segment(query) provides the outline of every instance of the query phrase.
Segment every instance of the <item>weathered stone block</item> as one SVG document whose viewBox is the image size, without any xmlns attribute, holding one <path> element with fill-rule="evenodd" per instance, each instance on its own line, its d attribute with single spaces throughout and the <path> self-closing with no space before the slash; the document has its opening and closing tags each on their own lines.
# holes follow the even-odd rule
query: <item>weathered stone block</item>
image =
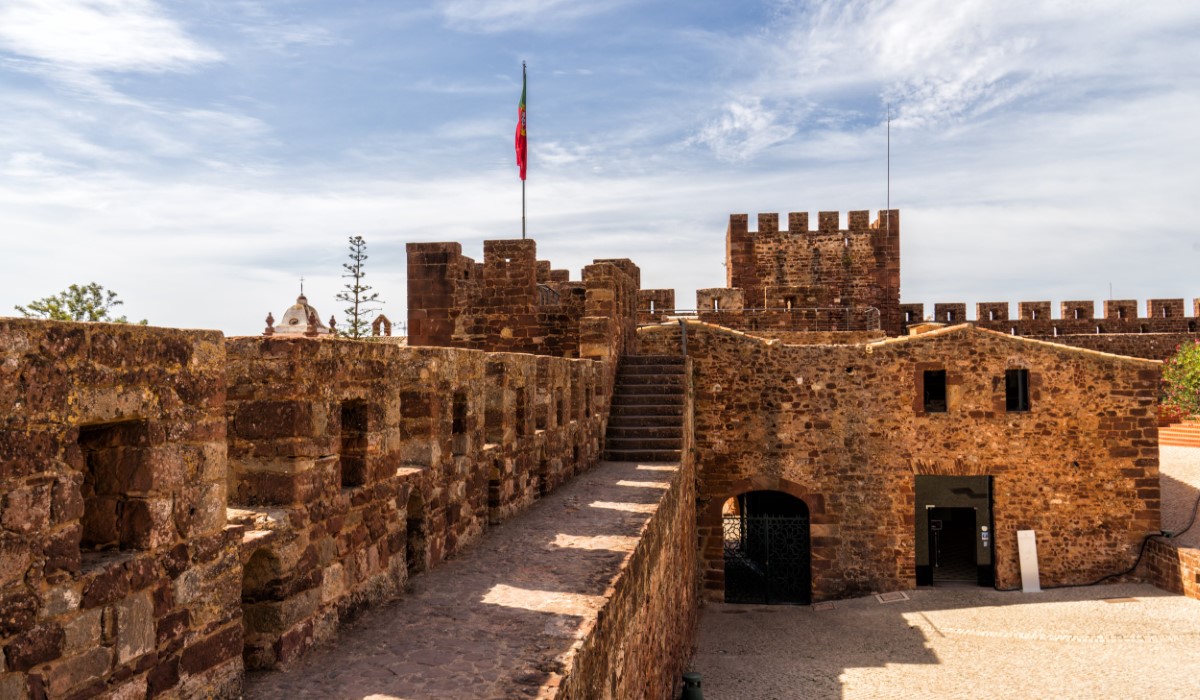
<svg viewBox="0 0 1200 700">
<path fill-rule="evenodd" d="M 152 596 L 148 590 L 130 596 L 116 604 L 117 646 L 117 657 L 118 663 L 124 664 L 155 649 L 156 633 L 154 621 Z"/>
<path fill-rule="evenodd" d="M 180 669 L 189 675 L 199 673 L 234 658 L 240 658 L 242 647 L 242 630 L 240 626 L 232 625 L 186 648 L 180 659 Z"/>
<path fill-rule="evenodd" d="M 24 591 L 12 593 L 0 599 L 0 636 L 6 637 L 30 629 L 35 623 L 40 605 L 39 597 Z"/>
<path fill-rule="evenodd" d="M 70 691 L 102 679 L 110 671 L 112 664 L 112 650 L 104 647 L 96 647 L 72 657 L 67 658 L 53 664 L 47 675 L 48 687 L 51 697 L 66 697 Z"/>
<path fill-rule="evenodd" d="M 35 627 L 11 640 L 4 648 L 9 668 L 18 671 L 27 671 L 38 665 L 54 659 L 60 656 L 64 640 L 63 628 L 54 623 L 46 623 Z"/>
</svg>

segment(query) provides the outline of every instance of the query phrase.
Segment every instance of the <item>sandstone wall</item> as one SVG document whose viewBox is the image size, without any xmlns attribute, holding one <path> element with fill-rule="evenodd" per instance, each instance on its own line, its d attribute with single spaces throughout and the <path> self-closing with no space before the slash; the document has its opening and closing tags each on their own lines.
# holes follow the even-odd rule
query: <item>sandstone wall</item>
<svg viewBox="0 0 1200 700">
<path fill-rule="evenodd" d="M 870 222 L 868 211 L 849 211 L 847 228 L 841 228 L 839 212 L 819 212 L 816 231 L 810 231 L 808 213 L 788 213 L 787 230 L 780 230 L 778 214 L 758 214 L 757 231 L 749 230 L 748 216 L 744 214 L 731 215 L 727 233 L 727 287 L 743 290 L 746 308 L 764 309 L 849 307 L 854 309 L 875 308 L 881 313 L 878 326 L 892 335 L 900 332 L 899 300 L 900 296 L 900 223 L 898 210 L 881 211 L 875 222 Z"/>
<path fill-rule="evenodd" d="M 1146 304 L 1146 314 L 1141 314 L 1138 300 L 1105 300 L 1102 316 L 1096 316 L 1094 301 L 1061 301 L 1057 318 L 1052 313 L 1052 303 L 1048 301 L 1019 301 L 1017 316 L 1011 316 L 1009 302 L 977 303 L 973 323 L 981 328 L 1056 343 L 1134 357 L 1161 360 L 1170 357 L 1181 343 L 1200 338 L 1197 321 L 1200 316 L 1200 299 L 1193 300 L 1191 310 L 1185 307 L 1184 299 L 1149 299 Z M 967 305 L 963 303 L 936 303 L 932 317 L 935 322 L 955 324 L 968 322 Z M 906 332 L 909 327 L 921 323 L 925 310 L 924 303 L 901 304 L 902 321 Z"/>
<path fill-rule="evenodd" d="M 551 269 L 549 262 L 537 260 L 536 243 L 533 239 L 484 241 L 484 261 L 480 263 L 462 255 L 459 243 L 408 243 L 408 343 L 412 346 L 435 346 L 616 360 L 623 345 L 631 345 L 636 319 L 640 273 L 636 265 L 626 259 L 598 260 L 583 270 L 582 281 L 571 282 L 566 271 Z"/>
<path fill-rule="evenodd" d="M 1154 538 L 1148 543 L 1146 553 L 1138 572 L 1147 580 L 1162 589 L 1195 599 L 1200 600 L 1200 549 L 1181 547 L 1175 543 L 1161 538 Z"/>
<path fill-rule="evenodd" d="M 686 456 L 679 468 L 646 466 L 648 479 L 659 478 L 669 482 L 669 488 L 644 529 L 637 546 L 605 594 L 607 602 L 598 614 L 597 622 L 577 647 L 555 697 L 561 700 L 621 700 L 627 698 L 670 700 L 678 697 L 680 678 L 691 656 L 698 613 L 695 489 L 695 465 Z M 684 444 L 684 455 L 690 455 L 690 444 Z"/>
<path fill-rule="evenodd" d="M 607 419 L 606 362 L 444 348 L 406 348 L 383 343 L 279 337 L 230 339 L 228 349 L 229 494 L 235 520 L 248 528 L 242 550 L 245 572 L 246 661 L 251 668 L 287 665 L 313 644 L 333 635 L 341 618 L 398 594 L 409 574 L 433 566 L 479 536 L 487 526 L 516 512 L 597 460 Z"/>
<path fill-rule="evenodd" d="M 1159 530 L 1157 427 L 1153 411 L 1158 383 L 1158 363 L 1066 348 L 965 327 L 870 344 L 841 346 L 791 346 L 700 323 L 688 323 L 688 353 L 693 361 L 700 553 L 706 594 L 720 599 L 724 588 L 720 505 L 730 497 L 754 489 L 782 490 L 806 500 L 811 516 L 813 598 L 817 600 L 911 587 L 915 584 L 914 479 L 915 475 L 993 475 L 996 581 L 999 589 L 1018 586 L 1016 530 L 1037 530 L 1043 585 L 1087 582 L 1131 565 L 1143 536 Z M 947 413 L 925 413 L 917 381 L 927 368 L 947 371 Z M 1005 412 L 1005 369 L 1029 370 L 1032 407 L 1028 412 Z M 642 354 L 679 352 L 679 327 L 668 325 L 643 328 L 638 332 Z"/>
<path fill-rule="evenodd" d="M 82 324 L 0 319 L 0 492 L 4 493 L 0 522 L 0 632 L 6 674 L 0 676 L 0 697 L 88 697 L 111 691 L 114 697 L 237 697 L 242 675 L 240 607 L 239 528 L 225 526 L 224 344 L 220 333 L 106 324 Z"/>
</svg>

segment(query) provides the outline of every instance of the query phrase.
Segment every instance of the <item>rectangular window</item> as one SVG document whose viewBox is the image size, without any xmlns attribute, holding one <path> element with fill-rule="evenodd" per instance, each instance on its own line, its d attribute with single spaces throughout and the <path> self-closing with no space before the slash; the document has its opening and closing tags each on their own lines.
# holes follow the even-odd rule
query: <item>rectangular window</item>
<svg viewBox="0 0 1200 700">
<path fill-rule="evenodd" d="M 114 550 L 143 550 L 149 548 L 151 523 L 149 502 L 144 497 L 151 483 L 151 468 L 148 424 L 144 421 L 128 421 L 80 427 L 79 442 L 84 462 L 84 470 L 81 491 L 84 507 L 82 519 L 81 550 L 87 552 Z"/>
<path fill-rule="evenodd" d="M 349 400 L 341 403 L 341 447 L 340 454 L 341 488 L 351 488 L 361 486 L 366 483 L 366 461 L 368 437 L 368 415 L 366 402 L 361 400 Z"/>
<path fill-rule="evenodd" d="M 1028 369 L 1010 369 L 1005 372 L 1006 396 L 1006 411 L 1011 412 L 1019 412 L 1028 411 L 1030 407 L 1028 384 Z"/>
<path fill-rule="evenodd" d="M 923 395 L 924 411 L 930 413 L 947 411 L 946 392 L 946 370 L 926 370 L 923 374 Z"/>
</svg>

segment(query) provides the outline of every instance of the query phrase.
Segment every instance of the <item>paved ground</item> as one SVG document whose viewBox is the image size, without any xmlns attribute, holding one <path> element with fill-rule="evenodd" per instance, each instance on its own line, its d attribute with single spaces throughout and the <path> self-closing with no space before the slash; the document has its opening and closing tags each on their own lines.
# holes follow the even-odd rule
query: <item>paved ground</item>
<svg viewBox="0 0 1200 700">
<path fill-rule="evenodd" d="M 1120 585 L 1047 591 L 1039 594 L 1005 593 L 974 587 L 922 589 L 906 593 L 911 600 L 883 604 L 873 597 L 836 602 L 834 609 L 709 604 L 702 614 L 698 650 L 691 667 L 702 674 L 705 700 L 881 699 L 888 698 L 990 699 L 1039 698 L 1094 700 L 1136 698 L 1150 700 L 1200 697 L 1200 601 L 1169 595 L 1147 584 Z"/>
<path fill-rule="evenodd" d="M 1048 591 L 1039 594 L 1005 593 L 970 586 L 909 591 L 909 600 L 883 604 L 873 597 L 837 602 L 832 609 L 709 604 L 702 613 L 698 649 L 691 667 L 703 674 L 705 700 L 875 699 L 928 697 L 985 700 L 989 698 L 1170 699 L 1200 697 L 1200 602 L 1168 594 L 1148 585 L 1124 584 Z M 1182 530 L 1189 519 L 1200 490 L 1200 448 L 1162 447 L 1160 454 L 1164 529 Z M 1200 547 L 1199 523 L 1178 540 L 1186 546 Z"/>
<path fill-rule="evenodd" d="M 247 699 L 299 700 L 306 698 L 372 700 L 423 700 L 429 698 L 503 699 L 533 697 L 552 686 L 577 641 L 592 625 L 606 589 L 633 548 L 643 525 L 655 510 L 677 466 L 605 462 L 542 499 L 524 513 L 492 529 L 458 557 L 412 579 L 410 590 L 402 600 L 367 612 L 355 622 L 342 628 L 333 644 L 311 651 L 296 668 L 286 673 L 255 673 L 248 676 Z"/>
</svg>

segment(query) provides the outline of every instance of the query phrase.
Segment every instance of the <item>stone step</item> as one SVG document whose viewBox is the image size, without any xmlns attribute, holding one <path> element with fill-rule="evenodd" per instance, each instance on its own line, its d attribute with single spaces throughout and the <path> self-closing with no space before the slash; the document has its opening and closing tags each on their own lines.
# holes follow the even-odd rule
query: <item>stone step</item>
<svg viewBox="0 0 1200 700">
<path fill-rule="evenodd" d="M 611 450 L 606 449 L 604 455 L 605 461 L 618 462 L 679 462 L 681 458 L 681 450 L 639 450 L 633 451 Z"/>
<path fill-rule="evenodd" d="M 681 420 L 684 407 L 682 401 L 672 404 L 665 403 L 651 404 L 633 404 L 621 405 L 614 402 L 610 410 L 610 422 L 617 417 L 634 417 L 669 416 Z"/>
<path fill-rule="evenodd" d="M 621 358 L 621 366 L 660 365 L 683 365 L 685 358 L 678 355 L 627 355 Z"/>
<path fill-rule="evenodd" d="M 683 388 L 684 375 L 682 373 L 674 374 L 647 374 L 623 374 L 618 378 L 617 385 L 622 387 L 626 387 L 650 385 L 658 385 Z"/>
<path fill-rule="evenodd" d="M 682 439 L 683 430 L 676 417 L 666 417 L 660 416 L 651 418 L 641 417 L 626 417 L 619 422 L 609 421 L 608 426 L 608 434 L 610 438 L 661 438 Z"/>
<path fill-rule="evenodd" d="M 605 449 L 620 451 L 633 450 L 678 449 L 683 448 L 683 437 L 627 437 L 616 435 L 610 435 L 605 443 Z"/>
<path fill-rule="evenodd" d="M 618 372 L 618 377 L 649 376 L 684 376 L 684 365 L 635 365 L 633 366 L 622 366 Z"/>
<path fill-rule="evenodd" d="M 646 394 L 631 394 L 629 395 L 614 395 L 611 406 L 615 407 L 664 406 L 684 406 L 685 398 L 682 394 L 678 395 Z"/>
<path fill-rule="evenodd" d="M 672 385 L 668 384 L 652 383 L 654 384 L 618 384 L 614 391 L 614 396 L 618 395 L 641 394 L 669 394 L 682 396 L 684 393 L 683 385 L 679 384 Z"/>
</svg>

